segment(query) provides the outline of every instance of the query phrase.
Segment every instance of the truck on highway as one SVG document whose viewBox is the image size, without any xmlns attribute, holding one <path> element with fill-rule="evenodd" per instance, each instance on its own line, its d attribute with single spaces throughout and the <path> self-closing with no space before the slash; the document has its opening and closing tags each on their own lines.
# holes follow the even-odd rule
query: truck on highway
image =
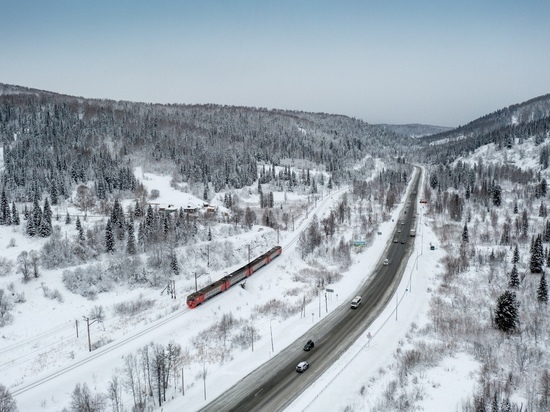
<svg viewBox="0 0 550 412">
<path fill-rule="evenodd" d="M 415 233 L 415 229 L 410 229 L 410 235 L 411 237 L 415 237 L 416 231 Z"/>
</svg>

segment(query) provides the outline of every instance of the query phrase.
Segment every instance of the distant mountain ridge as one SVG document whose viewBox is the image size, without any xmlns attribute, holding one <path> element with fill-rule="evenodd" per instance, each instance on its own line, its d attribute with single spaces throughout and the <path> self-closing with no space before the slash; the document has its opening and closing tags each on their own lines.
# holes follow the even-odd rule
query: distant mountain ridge
<svg viewBox="0 0 550 412">
<path fill-rule="evenodd" d="M 447 139 L 451 140 L 459 138 L 461 139 L 475 135 L 486 134 L 505 127 L 510 126 L 529 123 L 544 119 L 550 116 L 550 94 L 546 94 L 518 104 L 514 104 L 486 115 L 474 120 L 463 126 L 431 136 L 430 140 L 434 141 L 443 139 Z"/>
<path fill-rule="evenodd" d="M 8 84 L 0 83 L 0 96 L 5 95 L 25 95 L 42 96 L 46 95 L 50 96 L 54 96 L 73 97 L 66 95 L 62 94 L 43 90 Z"/>
<path fill-rule="evenodd" d="M 448 131 L 454 129 L 451 127 L 438 126 L 430 125 L 418 124 L 405 124 L 401 125 L 387 124 L 378 124 L 377 126 L 393 132 L 397 134 L 406 136 L 411 137 L 423 137 L 440 133 Z"/>
<path fill-rule="evenodd" d="M 430 163 L 438 163 L 447 164 L 460 157 L 466 157 L 484 145 L 494 143 L 497 149 L 511 148 L 517 143 L 529 138 L 534 138 L 535 144 L 540 146 L 550 135 L 550 93 L 519 104 L 515 104 L 481 117 L 465 125 L 449 131 L 426 137 L 421 141 L 425 146 L 420 153 L 419 161 Z"/>
</svg>

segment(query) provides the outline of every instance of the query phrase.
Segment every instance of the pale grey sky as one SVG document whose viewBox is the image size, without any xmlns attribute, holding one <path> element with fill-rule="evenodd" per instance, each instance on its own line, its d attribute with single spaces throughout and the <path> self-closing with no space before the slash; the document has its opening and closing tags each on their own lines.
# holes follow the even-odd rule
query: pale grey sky
<svg viewBox="0 0 550 412">
<path fill-rule="evenodd" d="M 211 103 L 335 113 L 356 117 L 371 123 L 421 123 L 457 127 L 489 112 L 550 92 L 550 2 L 546 0 L 523 2 L 505 0 L 461 1 L 315 1 L 311 0 L 251 1 L 103 1 L 18 1 L 0 0 L 0 37 L 2 41 L 0 82 L 79 96 L 163 103 Z"/>
</svg>

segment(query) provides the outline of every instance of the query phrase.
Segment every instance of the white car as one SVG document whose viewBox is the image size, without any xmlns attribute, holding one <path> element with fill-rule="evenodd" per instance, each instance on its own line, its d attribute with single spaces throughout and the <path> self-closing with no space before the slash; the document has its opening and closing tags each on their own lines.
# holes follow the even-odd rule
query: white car
<svg viewBox="0 0 550 412">
<path fill-rule="evenodd" d="M 301 361 L 296 367 L 296 371 L 302 373 L 300 372 L 304 372 L 309 366 L 309 363 L 306 361 Z"/>
<path fill-rule="evenodd" d="M 389 260 L 387 259 L 385 259 L 383 264 L 385 265 L 383 266 L 388 266 L 389 264 Z"/>
</svg>

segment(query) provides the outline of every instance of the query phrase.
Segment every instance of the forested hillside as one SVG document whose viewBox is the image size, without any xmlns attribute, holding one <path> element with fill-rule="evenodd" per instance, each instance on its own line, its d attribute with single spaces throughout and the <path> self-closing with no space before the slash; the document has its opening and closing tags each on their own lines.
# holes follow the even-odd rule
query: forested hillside
<svg viewBox="0 0 550 412">
<path fill-rule="evenodd" d="M 530 100 L 524 103 L 512 105 L 484 116 L 465 125 L 452 130 L 427 137 L 422 140 L 427 146 L 422 152 L 422 161 L 434 164 L 447 164 L 462 156 L 467 156 L 483 145 L 495 143 L 499 149 L 503 147 L 510 148 L 517 142 L 521 143 L 523 140 L 533 137 L 538 145 L 542 142 L 550 130 L 550 93 Z"/>
<path fill-rule="evenodd" d="M 349 165 L 369 154 L 376 156 L 403 155 L 412 143 L 409 139 L 349 117 L 321 114 L 211 105 L 161 105 L 86 99 L 4 85 L 0 89 L 0 137 L 3 143 L 5 167 L 2 182 L 10 198 L 19 201 L 32 201 L 35 194 L 48 194 L 54 202 L 57 196 L 68 196 L 75 184 L 93 182 L 95 193 L 100 200 L 118 190 L 135 190 L 139 183 L 132 177 L 131 166 L 137 161 L 151 169 L 175 174 L 190 184 L 197 183 L 217 192 L 225 188 L 239 188 L 254 183 L 258 174 L 258 162 L 274 165 L 291 165 L 303 168 L 320 168 L 331 174 L 335 182 L 349 179 Z"/>
</svg>

